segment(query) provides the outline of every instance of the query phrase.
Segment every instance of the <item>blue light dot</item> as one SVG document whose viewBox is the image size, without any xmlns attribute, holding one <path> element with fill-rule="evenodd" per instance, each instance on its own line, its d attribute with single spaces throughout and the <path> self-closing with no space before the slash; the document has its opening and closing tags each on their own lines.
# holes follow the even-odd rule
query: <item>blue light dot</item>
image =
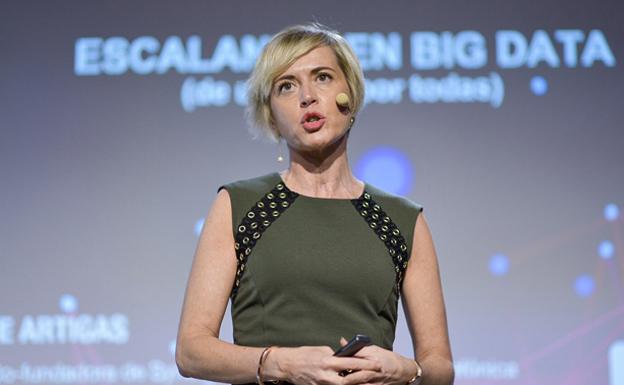
<svg viewBox="0 0 624 385">
<path fill-rule="evenodd" d="M 614 254 L 615 248 L 612 242 L 608 240 L 604 240 L 599 244 L 598 251 L 599 256 L 603 258 L 604 259 L 608 259 L 612 258 L 613 254 Z"/>
<path fill-rule="evenodd" d="M 201 218 L 195 223 L 195 227 L 194 229 L 195 235 L 199 237 L 203 228 L 205 220 L 205 218 Z"/>
<path fill-rule="evenodd" d="M 60 297 L 59 302 L 59 307 L 62 312 L 67 313 L 73 313 L 77 312 L 78 308 L 78 300 L 72 295 L 68 294 L 65 294 Z"/>
<path fill-rule="evenodd" d="M 392 193 L 400 195 L 404 195 L 408 194 L 412 187 L 414 173 L 411 161 L 403 152 L 393 147 L 381 146 L 372 149 L 365 153 L 358 161 L 355 170 L 357 177 L 375 186 Z"/>
<path fill-rule="evenodd" d="M 576 293 L 579 297 L 584 298 L 590 296 L 593 292 L 595 288 L 595 284 L 593 278 L 588 275 L 580 275 L 576 280 L 574 286 Z"/>
<path fill-rule="evenodd" d="M 540 76 L 534 76 L 530 81 L 530 87 L 532 92 L 536 95 L 540 96 L 545 94 L 548 90 L 548 83 L 546 79 L 544 77 Z"/>
<path fill-rule="evenodd" d="M 604 212 L 604 216 L 607 221 L 614 221 L 618 219 L 619 217 L 619 208 L 616 204 L 612 203 L 605 205 Z"/>
<path fill-rule="evenodd" d="M 510 264 L 509 259 L 506 255 L 500 254 L 495 254 L 490 258 L 489 263 L 489 268 L 491 273 L 495 276 L 501 276 L 505 275 L 509 272 L 509 268 Z"/>
</svg>

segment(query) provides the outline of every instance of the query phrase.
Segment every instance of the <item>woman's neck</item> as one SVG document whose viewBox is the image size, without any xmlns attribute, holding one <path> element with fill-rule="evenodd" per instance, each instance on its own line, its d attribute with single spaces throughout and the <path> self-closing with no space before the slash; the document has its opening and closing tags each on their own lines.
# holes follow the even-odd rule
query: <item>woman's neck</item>
<svg viewBox="0 0 624 385">
<path fill-rule="evenodd" d="M 356 198 L 360 196 L 364 187 L 364 183 L 354 177 L 348 162 L 346 148 L 343 142 L 343 146 L 325 157 L 310 157 L 290 149 L 290 164 L 287 170 L 280 172 L 282 179 L 288 188 L 301 194 L 321 198 L 332 198 L 339 199 Z"/>
</svg>

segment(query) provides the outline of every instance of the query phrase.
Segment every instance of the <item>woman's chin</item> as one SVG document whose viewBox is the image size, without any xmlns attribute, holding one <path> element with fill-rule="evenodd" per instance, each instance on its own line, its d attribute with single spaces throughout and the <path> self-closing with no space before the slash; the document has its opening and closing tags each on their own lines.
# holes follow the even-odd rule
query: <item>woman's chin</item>
<svg viewBox="0 0 624 385">
<path fill-rule="evenodd" d="M 331 149 L 335 149 L 340 145 L 343 140 L 346 140 L 345 132 L 340 135 L 324 135 L 318 131 L 315 135 L 310 135 L 303 138 L 299 141 L 298 150 L 305 152 L 320 152 Z"/>
</svg>

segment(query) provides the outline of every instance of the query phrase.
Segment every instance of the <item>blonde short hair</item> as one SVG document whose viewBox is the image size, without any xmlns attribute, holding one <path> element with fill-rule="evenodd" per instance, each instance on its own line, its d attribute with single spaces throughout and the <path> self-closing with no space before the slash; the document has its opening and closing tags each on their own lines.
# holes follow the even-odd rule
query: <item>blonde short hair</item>
<svg viewBox="0 0 624 385">
<path fill-rule="evenodd" d="M 319 23 L 311 23 L 288 27 L 274 35 L 263 49 L 247 82 L 247 96 L 248 100 L 247 113 L 248 120 L 252 129 L 257 128 L 275 142 L 279 139 L 279 133 L 272 127 L 273 119 L 270 103 L 271 91 L 276 77 L 284 71 L 299 58 L 314 49 L 321 46 L 328 46 L 334 51 L 340 68 L 345 76 L 348 87 L 351 104 L 351 112 L 354 116 L 363 105 L 364 95 L 364 77 L 357 57 L 347 41 L 337 32 Z"/>
</svg>

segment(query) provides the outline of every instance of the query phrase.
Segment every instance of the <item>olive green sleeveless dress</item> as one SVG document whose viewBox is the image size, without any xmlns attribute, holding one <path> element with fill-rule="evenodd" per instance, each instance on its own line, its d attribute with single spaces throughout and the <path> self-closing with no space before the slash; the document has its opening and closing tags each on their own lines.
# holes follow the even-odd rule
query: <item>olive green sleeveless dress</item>
<svg viewBox="0 0 624 385">
<path fill-rule="evenodd" d="M 276 171 L 265 175 L 221 185 L 218 189 L 226 188 L 231 198 L 233 229 L 238 267 L 234 286 L 231 293 L 231 307 L 234 341 L 238 345 L 260 347 L 274 345 L 286 347 L 324 345 L 337 349 L 341 335 L 348 339 L 359 333 L 368 335 L 374 344 L 391 350 L 394 340 L 401 280 L 411 252 L 414 226 L 423 206 L 365 183 L 363 194 L 356 199 L 340 199 L 309 197 L 290 190 Z"/>
</svg>

